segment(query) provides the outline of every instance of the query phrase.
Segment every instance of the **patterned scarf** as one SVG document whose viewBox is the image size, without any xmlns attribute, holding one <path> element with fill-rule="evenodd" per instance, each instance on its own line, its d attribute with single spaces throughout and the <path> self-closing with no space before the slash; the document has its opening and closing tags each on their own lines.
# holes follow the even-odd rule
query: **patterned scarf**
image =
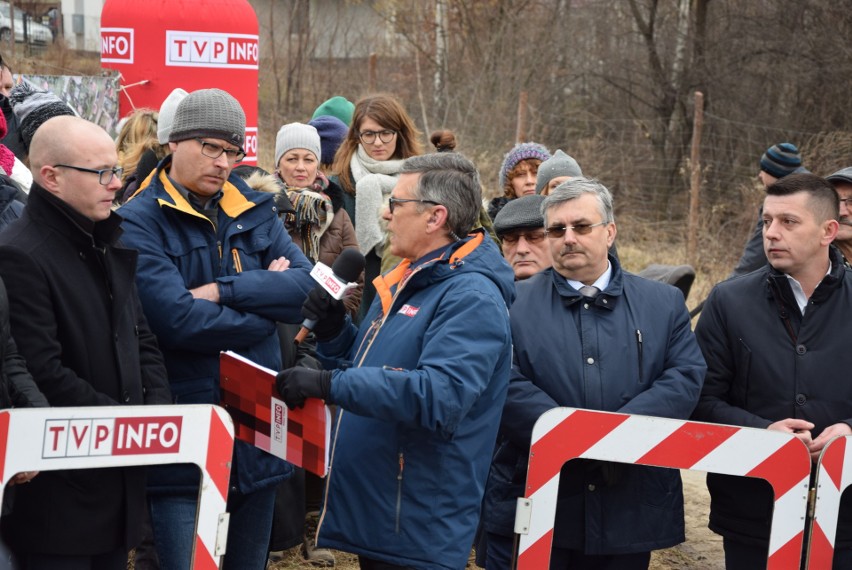
<svg viewBox="0 0 852 570">
<path fill-rule="evenodd" d="M 310 187 L 304 188 L 286 187 L 287 195 L 295 211 L 295 227 L 302 241 L 304 253 L 314 263 L 318 262 L 320 251 L 319 245 L 322 236 L 331 224 L 334 216 L 333 208 L 330 198 L 323 192 L 328 186 L 328 181 L 323 173 L 318 172 L 316 180 Z"/>
</svg>

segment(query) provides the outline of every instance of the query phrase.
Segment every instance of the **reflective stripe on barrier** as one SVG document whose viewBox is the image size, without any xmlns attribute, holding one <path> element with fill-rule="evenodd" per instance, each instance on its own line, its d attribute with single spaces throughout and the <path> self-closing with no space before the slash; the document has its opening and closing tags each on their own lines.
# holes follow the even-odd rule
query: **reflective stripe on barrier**
<svg viewBox="0 0 852 570">
<path fill-rule="evenodd" d="M 224 409 L 212 405 L 168 405 L 164 406 L 135 406 L 17 409 L 0 412 L 0 502 L 7 482 L 18 472 L 185 463 L 195 463 L 202 471 L 193 567 L 197 570 L 213 570 L 219 567 L 220 558 L 225 552 L 228 519 L 226 505 L 234 440 L 233 422 Z"/>
<path fill-rule="evenodd" d="M 798 570 L 804 531 L 811 460 L 806 446 L 793 435 L 776 431 L 570 408 L 556 408 L 543 414 L 533 428 L 525 498 L 519 499 L 515 531 L 521 534 L 517 570 L 537 570 L 548 568 L 552 543 L 560 469 L 567 460 L 582 458 L 763 478 L 772 485 L 775 495 L 767 570 Z"/>
<path fill-rule="evenodd" d="M 807 569 L 812 570 L 830 570 L 832 566 L 837 526 L 839 515 L 840 500 L 844 490 L 852 484 L 852 453 L 848 453 L 850 436 L 833 438 L 821 452 L 816 481 L 815 506 L 809 546 Z"/>
</svg>

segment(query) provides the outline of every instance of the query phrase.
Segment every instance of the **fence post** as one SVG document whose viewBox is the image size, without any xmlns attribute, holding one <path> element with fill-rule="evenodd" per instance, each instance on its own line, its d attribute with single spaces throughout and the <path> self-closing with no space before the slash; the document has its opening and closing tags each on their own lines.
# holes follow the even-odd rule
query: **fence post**
<svg viewBox="0 0 852 570">
<path fill-rule="evenodd" d="M 699 221 L 699 212 L 701 177 L 700 152 L 701 137 L 703 126 L 703 115 L 704 97 L 700 91 L 696 91 L 694 99 L 694 117 L 690 164 L 691 168 L 690 189 L 690 200 L 688 222 L 687 259 L 694 265 L 698 250 L 697 240 Z"/>
</svg>

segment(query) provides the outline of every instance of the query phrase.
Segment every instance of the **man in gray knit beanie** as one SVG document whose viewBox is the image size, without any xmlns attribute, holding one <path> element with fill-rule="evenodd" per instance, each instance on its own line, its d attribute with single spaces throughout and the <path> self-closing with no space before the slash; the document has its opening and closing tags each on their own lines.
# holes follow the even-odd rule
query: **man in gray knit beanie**
<svg viewBox="0 0 852 570">
<path fill-rule="evenodd" d="M 203 89 L 191 93 L 182 100 L 177 108 L 169 137 L 169 142 L 177 142 L 193 138 L 217 138 L 236 146 L 241 150 L 244 142 L 246 119 L 244 111 L 237 100 L 226 92 L 219 89 Z"/>
<path fill-rule="evenodd" d="M 281 346 L 275 322 L 301 323 L 301 306 L 313 284 L 310 262 L 291 240 L 278 217 L 273 194 L 253 191 L 232 169 L 244 156 L 245 114 L 235 98 L 218 88 L 192 92 L 178 104 L 169 136 L 170 153 L 121 209 L 124 244 L 139 251 L 136 279 L 143 308 L 159 341 L 165 358 L 171 390 L 176 402 L 220 404 L 219 352 L 230 349 L 266 368 L 277 369 L 281 366 Z M 223 570 L 266 567 L 276 487 L 292 473 L 291 465 L 245 442 L 236 441 L 234 451 L 231 484 L 227 505 L 230 521 Z M 149 502 L 154 539 L 162 569 L 190 568 L 195 518 L 180 516 L 184 509 L 194 514 L 199 493 L 197 474 L 190 478 L 181 467 L 169 466 L 149 473 Z"/>
<path fill-rule="evenodd" d="M 502 241 L 503 256 L 512 267 L 516 280 L 523 280 L 552 265 L 552 258 L 545 239 L 544 224 L 541 208 L 544 196 L 536 194 L 523 196 L 507 203 L 497 215 L 494 221 L 494 230 Z"/>
</svg>

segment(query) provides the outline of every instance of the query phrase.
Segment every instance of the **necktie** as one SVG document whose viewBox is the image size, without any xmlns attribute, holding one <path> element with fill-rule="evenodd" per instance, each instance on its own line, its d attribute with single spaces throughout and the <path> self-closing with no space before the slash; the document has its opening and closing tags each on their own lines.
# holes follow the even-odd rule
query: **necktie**
<svg viewBox="0 0 852 570">
<path fill-rule="evenodd" d="M 592 300 L 598 295 L 600 291 L 597 287 L 584 285 L 579 289 L 579 293 L 585 298 Z"/>
</svg>

